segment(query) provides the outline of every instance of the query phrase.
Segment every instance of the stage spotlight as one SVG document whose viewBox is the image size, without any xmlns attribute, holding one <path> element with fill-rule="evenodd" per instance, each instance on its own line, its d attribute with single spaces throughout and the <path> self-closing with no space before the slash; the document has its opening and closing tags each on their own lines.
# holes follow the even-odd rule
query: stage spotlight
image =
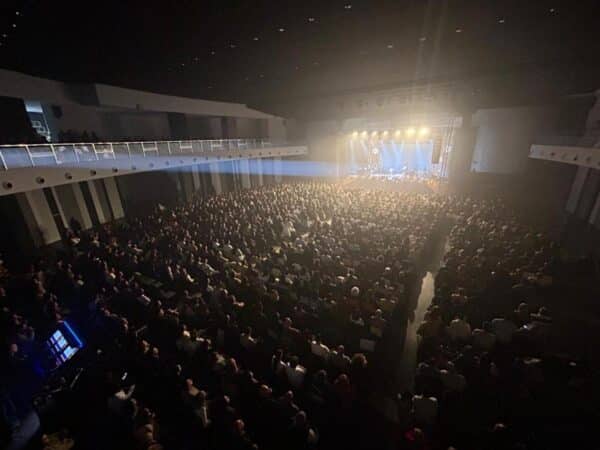
<svg viewBox="0 0 600 450">
<path fill-rule="evenodd" d="M 414 127 L 411 127 L 406 130 L 406 136 L 411 137 L 415 135 L 416 131 Z"/>
<path fill-rule="evenodd" d="M 430 131 L 431 130 L 427 127 L 421 127 L 419 130 L 419 135 L 420 137 L 424 137 L 428 135 L 429 135 Z"/>
</svg>

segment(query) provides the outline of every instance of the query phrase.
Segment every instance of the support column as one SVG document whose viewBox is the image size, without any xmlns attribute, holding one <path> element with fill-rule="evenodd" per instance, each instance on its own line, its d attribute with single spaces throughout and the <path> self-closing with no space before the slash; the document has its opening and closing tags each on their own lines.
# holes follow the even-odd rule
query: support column
<svg viewBox="0 0 600 450">
<path fill-rule="evenodd" d="M 86 183 L 88 187 L 93 206 L 96 212 L 98 219 L 101 224 L 108 222 L 103 211 L 97 190 L 93 180 L 88 180 Z"/>
<path fill-rule="evenodd" d="M 92 227 L 92 220 L 89 212 L 82 192 L 80 187 L 78 183 L 73 183 L 67 186 L 71 187 L 73 192 L 74 198 L 81 216 L 81 223 L 84 229 L 88 229 Z"/>
<path fill-rule="evenodd" d="M 113 213 L 114 219 L 119 219 L 125 216 L 120 195 L 115 179 L 111 177 L 112 178 L 105 178 L 103 181 L 105 186 L 109 204 L 111 209 Z"/>
<path fill-rule="evenodd" d="M 281 157 L 274 158 L 273 163 L 275 182 L 278 184 L 282 182 L 282 162 Z"/>
<path fill-rule="evenodd" d="M 263 186 L 264 185 L 263 172 L 263 163 L 262 158 L 258 158 L 256 159 L 257 165 L 256 163 L 258 175 L 258 184 L 259 186 Z"/>
<path fill-rule="evenodd" d="M 595 226 L 600 228 L 600 194 L 599 192 L 596 198 L 595 203 L 590 215 L 589 219 L 589 223 Z"/>
<path fill-rule="evenodd" d="M 55 202 L 60 215 L 61 220 L 65 229 L 69 229 L 69 219 L 66 215 L 61 201 L 60 200 L 58 193 L 55 187 L 51 187 L 50 190 Z"/>
<path fill-rule="evenodd" d="M 222 193 L 222 186 L 219 171 L 219 167 L 218 163 L 214 162 L 216 163 L 210 163 L 209 165 L 212 185 L 217 195 Z"/>
<path fill-rule="evenodd" d="M 73 184 L 62 185 L 52 188 L 56 202 L 62 217 L 66 228 L 70 228 L 70 222 L 72 218 L 79 222 L 83 229 L 87 229 L 91 227 L 91 220 L 80 189 L 78 183 L 71 183 Z"/>
<path fill-rule="evenodd" d="M 197 164 L 191 167 L 192 177 L 193 181 L 193 185 L 194 191 L 198 191 L 201 187 L 201 183 L 198 171 L 199 167 Z"/>
<path fill-rule="evenodd" d="M 37 246 L 49 244 L 61 240 L 60 233 L 42 188 L 37 190 L 16 194 L 17 201 L 23 214 L 24 218 L 33 240 Z"/>
<path fill-rule="evenodd" d="M 250 173 L 250 168 L 248 159 L 244 159 L 240 161 L 241 174 L 242 188 L 247 189 L 251 188 Z"/>
<path fill-rule="evenodd" d="M 566 211 L 572 214 L 576 211 L 586 178 L 590 169 L 587 167 L 579 166 L 576 175 L 572 184 L 570 193 L 567 202 L 566 207 Z"/>
</svg>

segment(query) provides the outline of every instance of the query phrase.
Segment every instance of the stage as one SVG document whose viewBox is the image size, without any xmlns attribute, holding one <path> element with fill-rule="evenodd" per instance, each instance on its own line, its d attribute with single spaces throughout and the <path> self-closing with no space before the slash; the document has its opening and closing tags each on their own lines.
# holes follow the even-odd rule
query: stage
<svg viewBox="0 0 600 450">
<path fill-rule="evenodd" d="M 368 128 L 361 131 L 353 131 L 346 134 L 338 153 L 339 173 L 344 176 L 353 175 L 366 175 L 380 177 L 394 177 L 447 178 L 449 162 L 454 140 L 455 129 L 460 123 L 456 118 L 450 117 L 439 118 L 430 126 L 404 126 L 398 125 L 394 128 L 390 129 L 386 123 L 369 123 Z"/>
</svg>

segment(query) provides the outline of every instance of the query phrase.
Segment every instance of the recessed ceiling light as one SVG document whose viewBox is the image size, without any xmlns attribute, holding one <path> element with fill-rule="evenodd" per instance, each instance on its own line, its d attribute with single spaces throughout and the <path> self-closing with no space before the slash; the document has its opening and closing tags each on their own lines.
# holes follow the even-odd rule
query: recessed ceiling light
<svg viewBox="0 0 600 450">
<path fill-rule="evenodd" d="M 556 12 L 556 9 L 555 8 L 551 8 L 550 7 L 549 12 L 552 13 Z"/>
<path fill-rule="evenodd" d="M 344 7 L 344 9 L 348 10 L 352 9 L 352 4 L 346 4 Z"/>
<path fill-rule="evenodd" d="M 258 41 L 259 39 L 259 37 L 254 37 L 253 39 L 254 41 Z"/>
<path fill-rule="evenodd" d="M 498 20 L 498 23 L 503 24 L 505 23 L 505 19 L 502 18 Z"/>
<path fill-rule="evenodd" d="M 211 55 L 215 55 L 217 53 L 215 51 L 211 51 L 210 53 Z"/>
<path fill-rule="evenodd" d="M 181 63 L 181 66 L 184 67 L 185 67 L 185 63 Z"/>
<path fill-rule="evenodd" d="M 281 33 L 285 32 L 285 28 L 280 28 L 277 30 Z"/>
<path fill-rule="evenodd" d="M 19 11 L 15 11 L 15 15 L 19 16 L 20 14 L 20 12 Z"/>
<path fill-rule="evenodd" d="M 15 24 L 14 22 L 12 25 L 13 28 L 16 28 L 17 26 L 16 22 Z"/>
<path fill-rule="evenodd" d="M 308 22 L 312 23 L 315 22 L 316 19 L 313 17 L 309 17 L 308 20 Z"/>
<path fill-rule="evenodd" d="M 458 33 L 462 33 L 463 30 L 460 28 L 456 28 L 455 32 Z"/>
<path fill-rule="evenodd" d="M 3 38 L 6 38 L 7 36 L 6 32 L 5 34 L 4 32 L 2 35 Z"/>
</svg>

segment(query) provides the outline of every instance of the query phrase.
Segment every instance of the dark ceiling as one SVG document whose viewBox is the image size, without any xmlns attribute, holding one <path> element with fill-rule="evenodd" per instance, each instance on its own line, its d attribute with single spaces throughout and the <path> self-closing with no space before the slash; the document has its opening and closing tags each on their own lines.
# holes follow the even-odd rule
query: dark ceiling
<svg viewBox="0 0 600 450">
<path fill-rule="evenodd" d="M 449 79 L 483 73 L 501 73 L 534 67 L 571 73 L 575 79 L 596 63 L 599 52 L 600 7 L 597 0 L 344 0 L 269 1 L 265 0 L 146 0 L 96 1 L 4 0 L 0 6 L 0 67 L 66 81 L 99 82 L 171 94 L 261 104 L 352 89 L 360 89 L 424 79 Z"/>
</svg>

